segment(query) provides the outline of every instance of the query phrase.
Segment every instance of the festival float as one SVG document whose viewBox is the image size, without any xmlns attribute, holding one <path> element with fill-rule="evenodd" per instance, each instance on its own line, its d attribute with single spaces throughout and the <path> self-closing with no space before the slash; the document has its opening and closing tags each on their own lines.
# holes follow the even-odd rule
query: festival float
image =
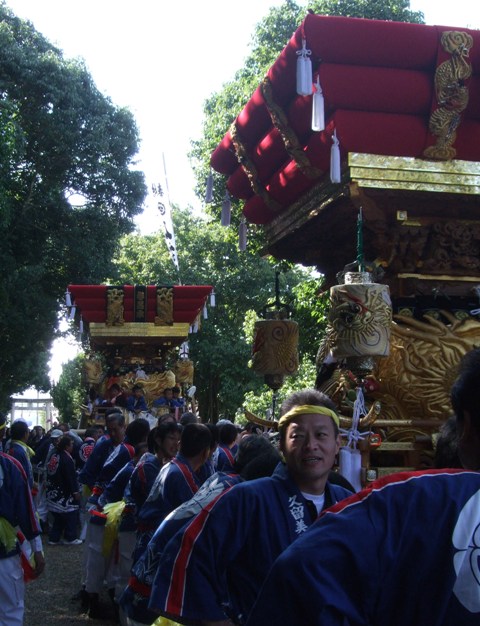
<svg viewBox="0 0 480 626">
<path fill-rule="evenodd" d="M 316 268 L 325 277 L 321 289 L 330 292 L 329 328 L 319 348 L 317 385 L 337 402 L 351 459 L 361 478 L 361 483 L 401 468 L 417 469 L 432 461 L 435 434 L 451 413 L 449 393 L 461 355 L 480 343 L 480 227 L 478 194 L 480 190 L 480 32 L 467 29 L 308 14 L 210 157 L 212 168 L 225 177 L 228 194 L 243 201 L 243 219 L 264 228 L 267 242 L 265 251 L 274 257 Z"/>
<path fill-rule="evenodd" d="M 97 398 L 108 398 L 109 389 L 115 382 L 125 394 L 129 394 L 134 385 L 140 385 L 150 413 L 161 413 L 161 408 L 155 410 L 152 405 L 162 394 L 165 388 L 180 387 L 184 395 L 193 397 L 194 367 L 189 357 L 187 340 L 190 332 L 197 332 L 209 295 L 213 306 L 213 288 L 209 286 L 178 286 L 134 285 L 113 286 L 103 285 L 69 285 L 66 295 L 66 303 L 69 317 L 88 338 L 89 349 L 85 364 L 85 383 L 88 390 L 89 402 L 84 408 L 82 426 L 102 419 L 104 410 Z"/>
</svg>

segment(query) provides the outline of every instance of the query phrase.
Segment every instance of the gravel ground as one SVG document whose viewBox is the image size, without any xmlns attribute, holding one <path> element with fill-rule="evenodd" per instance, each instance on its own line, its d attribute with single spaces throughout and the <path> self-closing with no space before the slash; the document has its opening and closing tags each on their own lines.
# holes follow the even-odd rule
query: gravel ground
<svg viewBox="0 0 480 626">
<path fill-rule="evenodd" d="M 45 570 L 39 578 L 27 584 L 25 599 L 25 611 L 24 626 L 85 626 L 106 625 L 117 624 L 115 620 L 97 620 L 89 619 L 82 611 L 79 601 L 70 600 L 78 591 L 80 587 L 83 546 L 48 546 L 47 538 L 44 534 L 43 539 L 46 564 Z M 111 605 L 107 594 L 101 596 L 101 602 L 109 611 Z"/>
</svg>

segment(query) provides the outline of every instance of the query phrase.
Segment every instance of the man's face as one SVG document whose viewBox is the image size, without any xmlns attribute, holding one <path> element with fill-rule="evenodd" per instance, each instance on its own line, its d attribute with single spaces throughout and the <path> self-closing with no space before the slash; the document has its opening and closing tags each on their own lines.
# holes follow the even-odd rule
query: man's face
<svg viewBox="0 0 480 626">
<path fill-rule="evenodd" d="M 330 416 L 317 414 L 308 414 L 295 417 L 287 426 L 285 441 L 281 444 L 281 448 L 285 458 L 287 466 L 294 480 L 301 491 L 314 494 L 322 492 L 340 446 L 340 437 L 335 435 L 334 425 Z"/>
<path fill-rule="evenodd" d="M 107 423 L 107 431 L 114 444 L 118 445 L 124 440 L 125 434 L 125 425 L 121 425 L 116 421 L 114 420 Z"/>
<path fill-rule="evenodd" d="M 166 435 L 162 442 L 161 449 L 162 455 L 164 459 L 173 459 L 176 455 L 178 451 L 180 440 L 180 433 L 176 432 L 173 432 Z"/>
<path fill-rule="evenodd" d="M 171 400 L 173 396 L 172 390 L 168 389 L 170 390 L 165 390 L 164 395 L 167 400 Z"/>
</svg>

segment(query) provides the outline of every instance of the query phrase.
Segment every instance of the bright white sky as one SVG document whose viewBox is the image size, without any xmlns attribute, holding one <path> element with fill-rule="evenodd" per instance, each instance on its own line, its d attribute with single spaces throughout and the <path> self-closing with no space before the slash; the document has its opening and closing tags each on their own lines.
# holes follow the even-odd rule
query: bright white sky
<svg viewBox="0 0 480 626">
<path fill-rule="evenodd" d="M 283 0 L 183 0 L 178 4 L 170 0 L 32 0 L 5 0 L 7 4 L 17 16 L 31 21 L 37 30 L 63 51 L 66 57 L 82 57 L 99 89 L 117 105 L 128 107 L 134 115 L 140 130 L 142 143 L 138 167 L 144 171 L 149 185 L 162 179 L 162 152 L 165 156 L 170 198 L 173 203 L 201 210 L 202 204 L 193 194 L 193 176 L 187 157 L 191 140 L 201 137 L 204 101 L 233 77 L 247 55 L 255 25 L 267 14 L 269 7 L 282 5 Z M 480 28 L 480 3 L 474 0 L 456 0 L 453 5 L 442 0 L 411 0 L 411 9 L 424 11 L 426 23 L 461 27 Z M 138 224 L 143 233 L 157 231 L 160 226 L 159 215 L 150 199 Z M 72 358 L 77 350 L 63 345 L 61 353 L 53 360 L 51 376 L 57 380 L 62 363 Z M 306 0 L 297 0 L 299 4 L 309 5 Z"/>
</svg>

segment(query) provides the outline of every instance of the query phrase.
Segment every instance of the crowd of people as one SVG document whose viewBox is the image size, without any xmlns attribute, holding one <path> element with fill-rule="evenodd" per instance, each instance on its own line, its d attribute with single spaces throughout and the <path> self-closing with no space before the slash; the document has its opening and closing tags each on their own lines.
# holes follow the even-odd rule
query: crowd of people
<svg viewBox="0 0 480 626">
<path fill-rule="evenodd" d="M 262 432 L 243 431 L 226 419 L 214 425 L 201 423 L 194 413 L 164 413 L 153 428 L 141 415 L 141 394 L 132 394 L 134 419 L 127 425 L 124 412 L 115 406 L 106 407 L 104 427 L 88 428 L 81 436 L 63 423 L 46 433 L 17 419 L 6 433 L 5 421 L 0 421 L 3 451 L 0 455 L 0 624 L 22 624 L 24 587 L 21 554 L 29 560 L 33 577 L 44 569 L 41 533 L 56 550 L 83 545 L 83 560 L 76 600 L 89 617 L 134 626 L 153 623 L 162 615 L 165 623 L 216 625 L 345 626 L 399 625 L 466 626 L 477 624 L 480 617 L 480 405 L 477 392 L 480 382 L 480 349 L 474 349 L 463 358 L 451 394 L 454 418 L 448 421 L 448 456 L 442 443 L 437 448 L 455 467 L 391 474 L 357 493 L 333 468 L 341 443 L 338 414 L 332 400 L 313 388 L 292 393 L 281 406 L 277 440 Z M 112 604 L 101 603 L 101 591 L 106 588 Z"/>
</svg>

